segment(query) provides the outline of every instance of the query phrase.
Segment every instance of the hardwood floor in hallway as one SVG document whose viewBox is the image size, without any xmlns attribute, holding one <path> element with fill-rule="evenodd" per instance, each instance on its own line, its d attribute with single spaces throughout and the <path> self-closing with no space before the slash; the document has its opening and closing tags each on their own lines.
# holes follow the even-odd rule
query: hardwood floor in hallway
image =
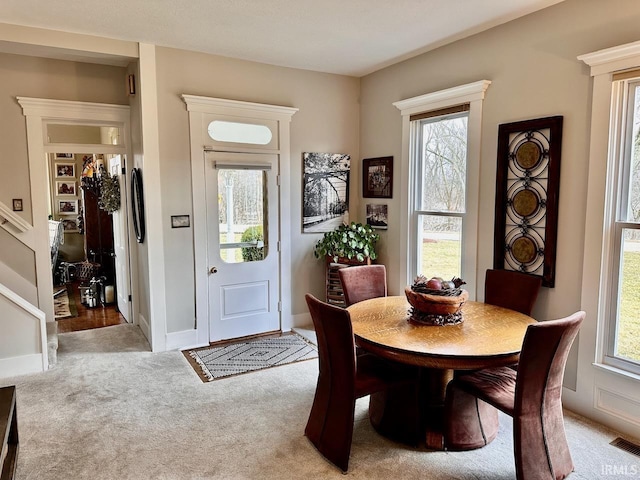
<svg viewBox="0 0 640 480">
<path fill-rule="evenodd" d="M 66 286 L 70 301 L 72 297 L 78 312 L 78 316 L 56 320 L 58 333 L 62 333 L 85 330 L 127 323 L 123 316 L 118 311 L 116 305 L 99 306 L 90 308 L 81 303 L 80 298 L 79 283 L 71 283 Z"/>
</svg>

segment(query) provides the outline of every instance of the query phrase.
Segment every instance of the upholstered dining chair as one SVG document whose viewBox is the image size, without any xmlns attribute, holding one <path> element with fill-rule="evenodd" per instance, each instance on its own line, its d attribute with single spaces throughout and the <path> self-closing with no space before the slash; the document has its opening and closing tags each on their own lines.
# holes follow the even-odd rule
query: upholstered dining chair
<svg viewBox="0 0 640 480">
<path fill-rule="evenodd" d="M 458 374 L 447 386 L 445 405 L 445 448 L 452 450 L 464 450 L 481 447 L 494 440 L 498 429 L 498 409 L 512 417 L 516 474 L 518 480 L 540 480 L 563 479 L 572 472 L 574 468 L 565 434 L 561 399 L 563 375 L 569 350 L 585 317 L 585 313 L 581 311 L 562 319 L 540 322 L 528 326 L 524 339 L 517 371 L 507 367 L 485 369 L 466 374 Z"/>
<path fill-rule="evenodd" d="M 340 269 L 338 273 L 342 286 L 347 307 L 354 304 L 368 299 L 387 296 L 386 269 L 384 265 L 361 265 Z"/>
<path fill-rule="evenodd" d="M 487 269 L 485 279 L 485 303 L 499 306 L 511 309 L 530 316 L 534 306 L 542 284 L 542 279 L 541 277 L 514 271 Z"/>
<path fill-rule="evenodd" d="M 356 399 L 373 393 L 386 391 L 392 388 L 409 388 L 411 392 L 417 392 L 417 376 L 412 369 L 393 369 L 394 365 L 370 355 L 356 358 L 354 340 L 349 311 L 323 302 L 308 293 L 305 297 L 311 314 L 318 342 L 319 373 L 315 395 L 306 427 L 305 434 L 323 456 L 346 473 L 348 468 L 354 424 L 354 412 Z"/>
</svg>

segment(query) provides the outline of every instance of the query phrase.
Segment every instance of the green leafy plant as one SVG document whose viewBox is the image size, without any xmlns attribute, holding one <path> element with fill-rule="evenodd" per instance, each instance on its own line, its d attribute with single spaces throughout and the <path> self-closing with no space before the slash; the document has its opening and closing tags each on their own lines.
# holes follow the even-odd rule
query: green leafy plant
<svg viewBox="0 0 640 480">
<path fill-rule="evenodd" d="M 380 236 L 368 225 L 364 225 L 360 223 L 351 222 L 349 225 L 341 225 L 331 232 L 324 233 L 323 238 L 317 242 L 314 251 L 315 258 L 333 257 L 333 261 L 337 262 L 340 257 L 351 260 L 356 259 L 360 262 L 364 262 L 368 256 L 372 260 L 378 258 L 374 247 Z"/>
<path fill-rule="evenodd" d="M 264 247 L 242 247 L 242 257 L 245 262 L 250 261 L 258 261 L 264 259 Z M 241 237 L 241 242 L 263 241 L 263 230 L 262 226 L 253 226 L 247 228 L 243 233 Z"/>
<path fill-rule="evenodd" d="M 100 181 L 100 191 L 99 206 L 101 209 L 106 211 L 110 214 L 116 211 L 120 208 L 121 199 L 119 179 L 118 176 L 112 176 L 109 172 L 103 171 Z"/>
</svg>

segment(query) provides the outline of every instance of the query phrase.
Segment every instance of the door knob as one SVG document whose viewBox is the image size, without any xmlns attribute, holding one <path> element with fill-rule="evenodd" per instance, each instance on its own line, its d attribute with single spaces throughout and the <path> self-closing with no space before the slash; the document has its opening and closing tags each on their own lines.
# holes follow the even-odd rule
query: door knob
<svg viewBox="0 0 640 480">
<path fill-rule="evenodd" d="M 216 266 L 214 266 L 210 268 L 209 273 L 212 274 L 218 273 L 217 272 L 218 270 Z"/>
</svg>

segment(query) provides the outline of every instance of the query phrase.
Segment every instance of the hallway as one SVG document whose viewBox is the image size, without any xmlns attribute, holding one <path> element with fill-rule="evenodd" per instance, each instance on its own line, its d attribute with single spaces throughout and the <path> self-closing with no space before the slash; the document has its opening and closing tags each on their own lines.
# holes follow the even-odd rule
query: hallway
<svg viewBox="0 0 640 480">
<path fill-rule="evenodd" d="M 69 296 L 69 301 L 75 304 L 78 314 L 77 316 L 73 317 L 64 318 L 56 320 L 58 333 L 62 333 L 86 330 L 127 323 L 122 315 L 118 312 L 115 304 L 94 307 L 90 308 L 80 302 L 79 282 L 74 282 L 66 284 L 67 291 Z"/>
</svg>

